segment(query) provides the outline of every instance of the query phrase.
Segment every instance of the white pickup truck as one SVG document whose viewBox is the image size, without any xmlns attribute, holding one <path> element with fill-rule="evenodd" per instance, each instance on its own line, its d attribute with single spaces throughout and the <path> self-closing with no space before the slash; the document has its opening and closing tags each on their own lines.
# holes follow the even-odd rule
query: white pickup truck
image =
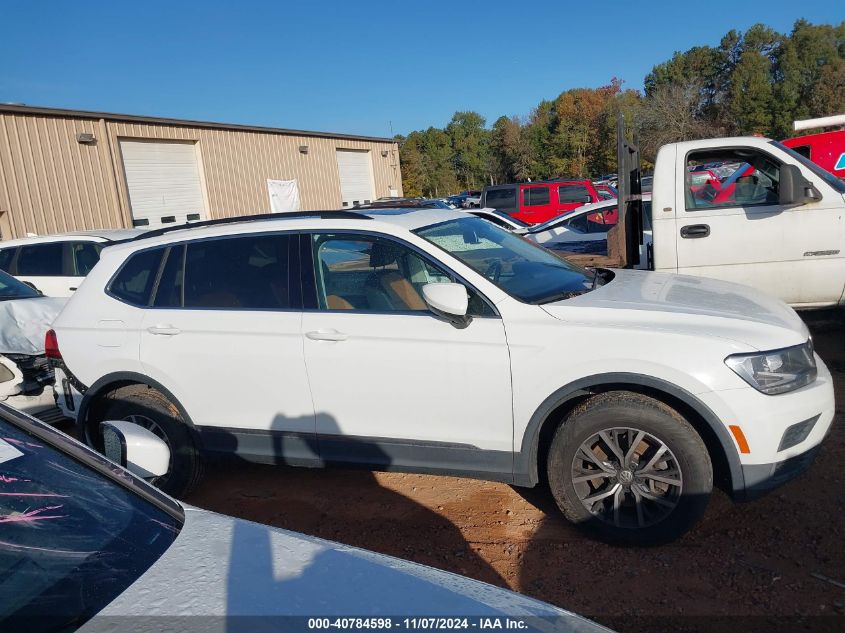
<svg viewBox="0 0 845 633">
<path fill-rule="evenodd" d="M 651 246 L 641 234 L 638 239 L 646 243 L 648 255 L 633 267 L 720 279 L 749 285 L 781 299 L 797 309 L 845 305 L 845 183 L 795 151 L 776 141 L 757 137 L 735 137 L 674 143 L 660 147 L 655 164 L 651 206 L 653 235 Z M 625 236 L 615 230 L 608 234 L 608 260 L 573 257 L 585 265 L 614 266 L 633 264 L 638 250 L 636 241 L 625 249 Z"/>
</svg>

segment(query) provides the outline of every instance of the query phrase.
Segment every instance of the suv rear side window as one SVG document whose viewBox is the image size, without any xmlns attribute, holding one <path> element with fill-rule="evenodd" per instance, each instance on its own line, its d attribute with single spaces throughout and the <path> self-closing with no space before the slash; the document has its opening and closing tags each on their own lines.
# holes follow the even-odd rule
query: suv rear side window
<svg viewBox="0 0 845 633">
<path fill-rule="evenodd" d="M 109 290 L 112 295 L 132 305 L 143 307 L 148 306 L 154 283 L 158 273 L 165 248 L 162 247 L 139 252 L 133 255 L 126 261 L 109 286 Z"/>
<path fill-rule="evenodd" d="M 524 189 L 523 197 L 525 206 L 530 206 L 547 205 L 550 201 L 549 186 L 545 186 L 543 187 L 532 187 Z"/>
<path fill-rule="evenodd" d="M 6 272 L 10 272 L 11 264 L 14 258 L 15 253 L 17 249 L 15 248 L 9 248 L 0 250 L 0 269 Z"/>
<path fill-rule="evenodd" d="M 79 242 L 70 244 L 73 256 L 73 260 L 75 271 L 76 276 L 87 276 L 99 260 L 100 252 L 103 248 L 100 244 L 93 242 Z"/>
<path fill-rule="evenodd" d="M 57 243 L 28 245 L 20 247 L 20 251 L 17 262 L 16 274 L 23 276 L 65 276 L 63 265 L 64 242 L 55 242 Z"/>
<path fill-rule="evenodd" d="M 288 309 L 292 307 L 289 279 L 290 257 L 297 250 L 290 248 L 291 236 L 286 234 L 259 234 L 218 239 L 188 243 L 185 262 L 184 301 L 185 308 L 227 309 L 235 310 Z"/>
<path fill-rule="evenodd" d="M 515 210 L 516 206 L 516 187 L 505 187 L 507 188 L 493 189 L 488 190 L 485 195 L 485 206 L 497 209 L 510 210 Z"/>
<path fill-rule="evenodd" d="M 591 196 L 588 190 L 584 185 L 578 184 L 574 184 L 570 185 L 561 185 L 559 188 L 559 203 L 565 204 L 578 203 L 585 204 L 591 201 Z"/>
</svg>

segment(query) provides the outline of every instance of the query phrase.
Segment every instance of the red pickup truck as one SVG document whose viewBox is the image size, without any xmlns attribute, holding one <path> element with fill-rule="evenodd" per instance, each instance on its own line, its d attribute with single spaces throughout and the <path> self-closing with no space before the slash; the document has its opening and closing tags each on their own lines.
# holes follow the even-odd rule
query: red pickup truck
<svg viewBox="0 0 845 633">
<path fill-rule="evenodd" d="M 481 196 L 481 207 L 495 208 L 529 224 L 537 224 L 567 213 L 585 204 L 594 203 L 605 199 L 589 179 L 581 180 L 558 180 L 498 185 L 485 187 Z"/>
</svg>

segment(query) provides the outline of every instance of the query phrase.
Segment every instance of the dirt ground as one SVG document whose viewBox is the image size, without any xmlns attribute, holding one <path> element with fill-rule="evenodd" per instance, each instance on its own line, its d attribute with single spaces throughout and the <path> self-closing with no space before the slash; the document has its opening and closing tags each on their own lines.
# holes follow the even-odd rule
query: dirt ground
<svg viewBox="0 0 845 633">
<path fill-rule="evenodd" d="M 212 468 L 202 485 L 187 501 L 198 506 L 404 558 L 508 588 L 590 617 L 622 633 L 639 631 L 690 630 L 845 631 L 845 584 L 845 562 L 845 427 L 845 316 L 841 313 L 804 315 L 813 331 L 817 349 L 835 375 L 838 406 L 834 427 L 811 471 L 758 501 L 735 505 L 721 492 L 715 493 L 704 521 L 677 543 L 660 547 L 633 549 L 610 546 L 589 539 L 559 516 L 547 492 L 539 490 L 520 491 L 507 485 L 447 477 L 346 470 L 314 470 L 264 466 L 221 465 Z"/>
</svg>

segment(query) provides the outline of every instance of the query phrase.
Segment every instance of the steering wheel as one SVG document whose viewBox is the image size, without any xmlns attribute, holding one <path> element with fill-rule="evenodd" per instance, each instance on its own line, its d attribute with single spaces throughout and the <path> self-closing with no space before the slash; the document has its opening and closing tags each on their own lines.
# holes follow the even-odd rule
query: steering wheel
<svg viewBox="0 0 845 633">
<path fill-rule="evenodd" d="M 501 260 L 493 260 L 488 266 L 484 273 L 484 276 L 494 282 L 498 282 L 500 278 L 502 271 L 502 265 Z"/>
</svg>

